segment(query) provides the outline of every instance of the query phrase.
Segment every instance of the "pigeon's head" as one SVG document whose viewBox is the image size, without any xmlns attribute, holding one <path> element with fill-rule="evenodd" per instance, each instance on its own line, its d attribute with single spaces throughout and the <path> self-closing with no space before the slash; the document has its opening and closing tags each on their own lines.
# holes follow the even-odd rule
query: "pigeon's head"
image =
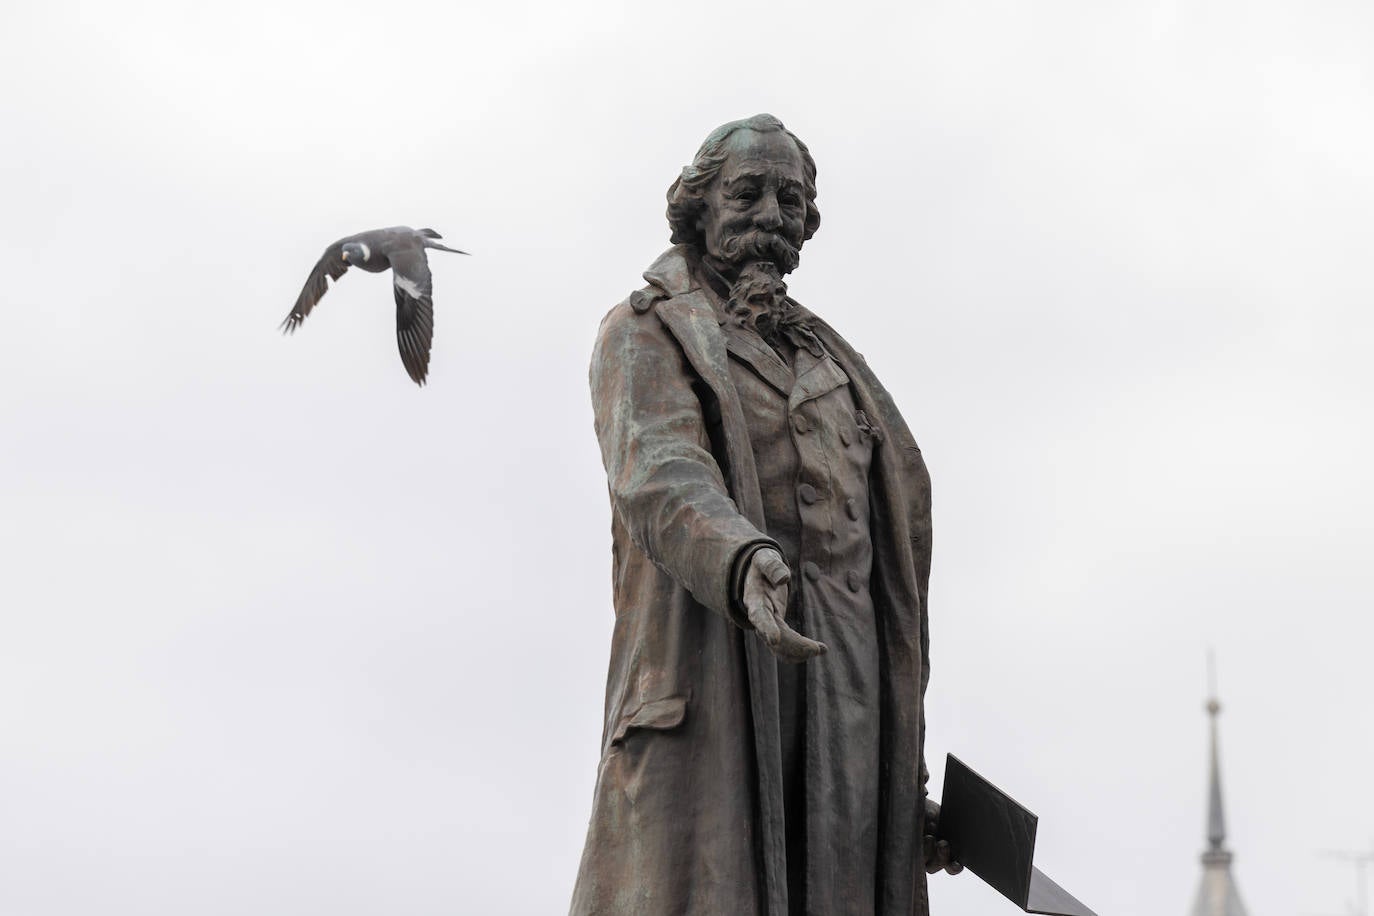
<svg viewBox="0 0 1374 916">
<path fill-rule="evenodd" d="M 342 259 L 346 262 L 352 264 L 361 264 L 366 262 L 370 256 L 369 246 L 361 242 L 349 242 L 344 244 L 342 251 Z"/>
</svg>

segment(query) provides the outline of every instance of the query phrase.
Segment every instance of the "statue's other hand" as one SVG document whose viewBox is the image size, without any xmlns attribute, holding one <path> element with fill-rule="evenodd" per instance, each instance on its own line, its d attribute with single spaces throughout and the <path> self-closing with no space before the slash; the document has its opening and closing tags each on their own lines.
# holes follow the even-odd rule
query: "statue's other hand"
<svg viewBox="0 0 1374 916">
<path fill-rule="evenodd" d="M 925 801 L 925 816 L 923 848 L 927 874 L 934 874 L 942 870 L 952 875 L 960 873 L 965 867 L 955 860 L 953 852 L 947 840 L 938 839 L 940 805 L 928 797 Z"/>
<path fill-rule="evenodd" d="M 791 574 L 781 555 L 774 549 L 765 547 L 754 552 L 744 579 L 743 598 L 749 621 L 776 657 L 783 661 L 802 662 L 827 652 L 825 644 L 804 637 L 788 626 L 785 620 Z"/>
</svg>

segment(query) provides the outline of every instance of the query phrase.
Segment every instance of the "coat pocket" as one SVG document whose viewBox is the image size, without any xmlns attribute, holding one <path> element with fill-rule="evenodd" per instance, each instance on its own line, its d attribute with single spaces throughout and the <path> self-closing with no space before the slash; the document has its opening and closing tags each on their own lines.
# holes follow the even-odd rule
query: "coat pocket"
<svg viewBox="0 0 1374 916">
<path fill-rule="evenodd" d="M 681 724 L 685 717 L 687 704 L 687 698 L 683 696 L 672 696 L 646 702 L 632 712 L 622 715 L 612 736 L 610 744 L 614 746 L 620 744 L 631 730 L 638 729 L 669 730 Z"/>
<path fill-rule="evenodd" d="M 631 805 L 638 805 L 641 792 L 647 784 L 667 788 L 680 782 L 673 776 L 679 769 L 682 758 L 680 742 L 670 741 L 666 746 L 660 739 L 648 737 L 655 733 L 669 733 L 684 722 L 688 697 L 671 696 L 646 702 L 620 718 L 602 765 L 602 779 L 619 787 Z"/>
</svg>

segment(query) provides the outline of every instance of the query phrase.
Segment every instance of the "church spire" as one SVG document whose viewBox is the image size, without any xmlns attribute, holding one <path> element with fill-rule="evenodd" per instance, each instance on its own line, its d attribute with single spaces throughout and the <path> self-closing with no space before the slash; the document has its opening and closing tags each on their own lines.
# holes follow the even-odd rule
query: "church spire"
<svg viewBox="0 0 1374 916">
<path fill-rule="evenodd" d="M 1210 651 L 1208 661 L 1210 695 L 1205 707 L 1209 717 L 1210 735 L 1210 762 L 1207 825 L 1207 848 L 1202 854 L 1203 875 L 1191 916 L 1247 916 L 1240 899 L 1231 872 L 1232 853 L 1226 847 L 1226 832 L 1221 787 L 1218 746 L 1218 718 L 1221 708 L 1217 695 Z"/>
<path fill-rule="evenodd" d="M 1206 704 L 1210 727 L 1210 768 L 1207 836 L 1210 852 L 1223 852 L 1226 832 L 1221 789 L 1218 748 L 1218 716 L 1222 707 L 1216 695 L 1215 680 L 1211 658 L 1209 652 L 1209 666 L 1210 696 Z"/>
</svg>

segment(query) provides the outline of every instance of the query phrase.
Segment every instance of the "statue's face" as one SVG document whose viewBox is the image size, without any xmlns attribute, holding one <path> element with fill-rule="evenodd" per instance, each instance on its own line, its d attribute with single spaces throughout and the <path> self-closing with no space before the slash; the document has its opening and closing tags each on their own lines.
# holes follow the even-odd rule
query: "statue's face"
<svg viewBox="0 0 1374 916">
<path fill-rule="evenodd" d="M 749 260 L 770 260 L 785 274 L 797 266 L 798 252 L 804 240 L 806 209 L 802 155 L 793 141 L 784 131 L 762 132 L 740 128 L 727 139 L 727 157 L 717 177 L 704 194 L 705 206 L 700 223 L 707 252 L 718 260 L 734 266 Z"/>
</svg>

